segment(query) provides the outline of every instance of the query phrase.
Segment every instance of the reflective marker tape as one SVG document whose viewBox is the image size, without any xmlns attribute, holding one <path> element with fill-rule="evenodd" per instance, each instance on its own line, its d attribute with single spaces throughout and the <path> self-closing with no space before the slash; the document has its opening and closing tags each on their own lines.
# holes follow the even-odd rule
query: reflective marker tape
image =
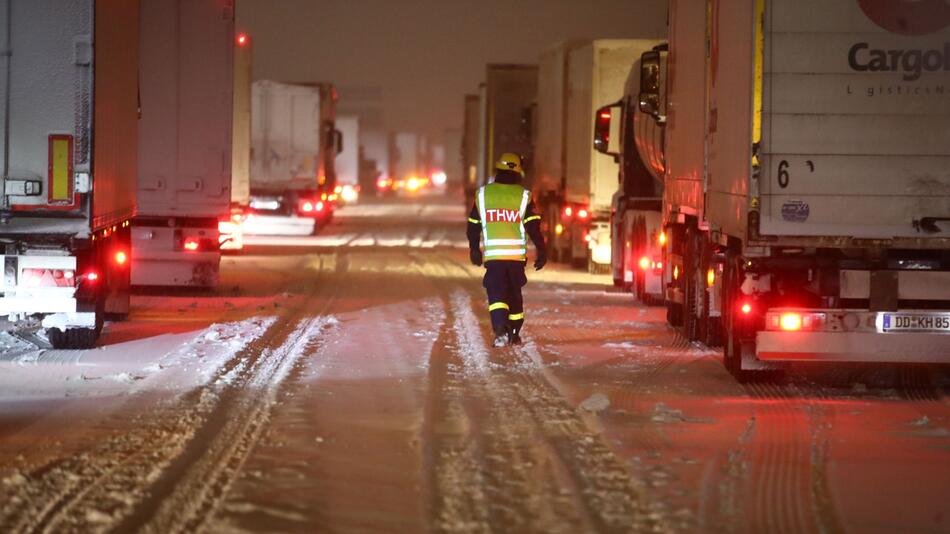
<svg viewBox="0 0 950 534">
<path fill-rule="evenodd" d="M 493 311 L 499 309 L 509 309 L 509 305 L 503 302 L 497 302 L 489 305 L 489 311 Z"/>
<path fill-rule="evenodd" d="M 517 314 L 509 314 L 508 319 L 512 321 L 525 319 L 524 318 L 524 313 L 521 313 Z"/>
<path fill-rule="evenodd" d="M 521 256 L 526 254 L 526 248 L 522 248 L 520 249 L 499 249 L 491 250 L 484 253 L 485 257 L 504 256 Z"/>
<path fill-rule="evenodd" d="M 476 219 L 470 218 L 468 218 L 468 222 L 475 224 L 480 224 L 480 221 Z"/>
<path fill-rule="evenodd" d="M 525 223 L 535 220 L 539 220 L 541 217 L 538 215 L 534 215 L 529 217 L 524 220 Z"/>
<path fill-rule="evenodd" d="M 512 245 L 524 247 L 526 243 L 521 239 L 488 239 L 485 244 L 488 246 L 508 246 Z"/>
</svg>

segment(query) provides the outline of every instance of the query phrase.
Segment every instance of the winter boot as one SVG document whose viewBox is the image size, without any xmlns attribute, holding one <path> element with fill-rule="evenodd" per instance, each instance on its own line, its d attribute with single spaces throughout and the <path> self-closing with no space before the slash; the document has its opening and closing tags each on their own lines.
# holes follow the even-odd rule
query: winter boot
<svg viewBox="0 0 950 534">
<path fill-rule="evenodd" d="M 510 331 L 508 334 L 508 345 L 521 345 L 522 341 L 519 334 L 515 331 Z"/>
<path fill-rule="evenodd" d="M 507 346 L 509 341 L 508 336 L 506 332 L 497 332 L 496 330 L 492 346 L 496 348 L 503 347 Z"/>
</svg>

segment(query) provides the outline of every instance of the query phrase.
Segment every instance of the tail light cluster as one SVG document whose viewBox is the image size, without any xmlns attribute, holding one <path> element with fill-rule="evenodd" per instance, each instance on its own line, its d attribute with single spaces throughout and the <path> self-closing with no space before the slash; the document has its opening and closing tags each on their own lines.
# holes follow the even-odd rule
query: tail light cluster
<svg viewBox="0 0 950 534">
<path fill-rule="evenodd" d="M 26 268 L 21 271 L 21 283 L 27 287 L 36 288 L 43 287 L 47 288 L 52 287 L 75 287 L 76 281 L 75 271 L 66 269 L 56 269 Z"/>
<path fill-rule="evenodd" d="M 814 331 L 823 329 L 826 321 L 826 314 L 821 312 L 772 311 L 766 313 L 766 329 L 776 331 Z"/>
<path fill-rule="evenodd" d="M 568 205 L 563 208 L 562 214 L 564 219 L 568 219 L 575 218 L 579 220 L 586 220 L 590 218 L 590 213 L 589 209 L 585 206 L 576 206 Z"/>
<path fill-rule="evenodd" d="M 218 242 L 217 238 L 213 239 L 203 238 L 195 236 L 184 236 L 179 238 L 177 249 L 193 253 L 218 250 Z"/>
<path fill-rule="evenodd" d="M 315 216 L 323 212 L 326 206 L 325 200 L 303 199 L 299 199 L 297 206 L 297 211 L 299 215 L 308 216 Z"/>
<path fill-rule="evenodd" d="M 651 258 L 647 256 L 642 256 L 639 261 L 639 266 L 641 270 L 646 271 L 651 271 L 658 272 L 662 271 L 663 267 L 663 262 L 655 258 Z"/>
</svg>

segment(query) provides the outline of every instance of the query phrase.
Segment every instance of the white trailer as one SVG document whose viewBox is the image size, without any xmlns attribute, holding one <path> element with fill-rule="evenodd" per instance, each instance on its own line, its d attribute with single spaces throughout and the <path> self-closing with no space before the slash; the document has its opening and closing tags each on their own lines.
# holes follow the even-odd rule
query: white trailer
<svg viewBox="0 0 950 534">
<path fill-rule="evenodd" d="M 616 286 L 631 290 L 641 302 L 650 303 L 662 302 L 662 249 L 660 245 L 662 204 L 665 161 L 663 153 L 656 150 L 661 147 L 662 126 L 639 109 L 641 63 L 639 57 L 630 69 L 622 97 L 619 101 L 599 109 L 595 113 L 593 147 L 598 151 L 614 159 L 619 164 L 618 186 L 612 198 L 610 221 L 612 250 L 611 259 L 613 281 Z M 654 44 L 651 50 L 655 55 L 665 48 L 662 41 L 645 41 L 644 45 Z"/>
<path fill-rule="evenodd" d="M 229 217 L 218 222 L 220 247 L 222 251 L 235 251 L 243 248 L 243 223 L 246 217 L 250 199 L 251 108 L 252 66 L 252 44 L 250 36 L 244 32 L 239 32 L 234 36 L 233 102 L 231 168 L 231 193 Z"/>
<path fill-rule="evenodd" d="M 333 208 L 329 198 L 336 181 L 334 157 L 340 146 L 340 134 L 335 128 L 335 91 L 331 85 L 318 83 L 289 84 L 266 80 L 257 80 L 252 85 L 251 186 L 250 215 L 245 225 L 246 234 L 308 234 L 316 231 L 319 223 L 328 221 Z"/>
<path fill-rule="evenodd" d="M 222 11 L 218 0 L 142 0 L 141 5 L 140 45 L 141 49 L 139 144 L 137 201 L 138 207 L 133 229 L 132 285 L 212 287 L 217 284 L 220 259 L 218 225 L 220 219 L 228 217 L 231 199 L 233 57 L 234 27 L 233 10 Z"/>
<path fill-rule="evenodd" d="M 44 325 L 54 348 L 85 348 L 95 344 L 107 314 L 120 318 L 129 312 L 130 221 L 135 209 L 134 189 L 137 151 L 138 2 L 31 0 L 5 0 L 0 3 L 0 38 L 5 51 L 0 57 L 0 167 L 0 266 L 0 313 L 21 329 Z"/>
<path fill-rule="evenodd" d="M 622 96 L 630 67 L 641 54 L 655 45 L 655 41 L 639 40 L 597 40 L 569 51 L 568 57 L 564 131 L 564 207 L 561 211 L 561 223 L 569 237 L 569 257 L 575 264 L 585 264 L 591 272 L 609 272 L 611 261 L 611 246 L 609 221 L 612 196 L 617 189 L 618 167 L 616 160 L 599 155 L 592 145 L 595 112 L 601 108 L 616 103 Z"/>
<path fill-rule="evenodd" d="M 342 144 L 340 152 L 336 156 L 335 164 L 337 176 L 337 184 L 334 191 L 345 205 L 357 202 L 359 189 L 359 172 L 360 158 L 359 154 L 360 138 L 360 125 L 358 116 L 337 116 L 336 125 L 342 136 Z"/>
<path fill-rule="evenodd" d="M 941 3 L 905 2 L 882 8 L 872 3 L 807 0 L 743 0 L 717 5 L 713 12 L 686 0 L 673 0 L 669 60 L 668 102 L 663 102 L 649 76 L 640 100 L 658 120 L 666 122 L 667 198 L 664 202 L 668 242 L 668 297 L 672 322 L 682 322 L 691 338 L 705 329 L 724 337 L 726 366 L 740 379 L 755 378 L 787 361 L 950 363 L 950 58 L 950 11 Z M 659 57 L 643 63 L 656 79 Z M 696 95 L 706 93 L 697 109 Z"/>
</svg>

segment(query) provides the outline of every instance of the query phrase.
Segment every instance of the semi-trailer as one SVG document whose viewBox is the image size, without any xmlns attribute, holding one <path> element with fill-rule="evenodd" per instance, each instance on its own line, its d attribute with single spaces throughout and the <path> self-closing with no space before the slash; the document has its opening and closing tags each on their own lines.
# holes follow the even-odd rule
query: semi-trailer
<svg viewBox="0 0 950 534">
<path fill-rule="evenodd" d="M 463 107 L 462 152 L 461 156 L 462 160 L 463 174 L 462 181 L 465 201 L 465 205 L 470 207 L 474 203 L 475 193 L 478 187 L 479 149 L 479 114 L 480 106 L 478 94 L 469 94 L 464 96 Z"/>
<path fill-rule="evenodd" d="M 530 131 L 526 123 L 528 113 L 537 96 L 538 86 L 538 66 L 531 64 L 487 64 L 486 70 L 481 121 L 482 147 L 480 151 L 481 169 L 478 186 L 482 186 L 493 176 L 495 163 L 503 153 L 509 152 L 521 155 L 526 165 L 530 166 L 533 160 Z M 526 187 L 530 188 L 531 184 L 525 183 Z"/>
<path fill-rule="evenodd" d="M 107 315 L 121 317 L 128 314 L 130 298 L 131 222 L 134 214 L 138 148 L 139 3 L 114 0 L 59 1 L 55 0 L 7 0 L 0 12 L 5 52 L 0 58 L 0 111 L 2 115 L 2 173 L 0 177 L 0 260 L 4 268 L 0 283 L 0 312 L 18 328 L 45 327 L 47 338 L 54 348 L 86 348 L 95 345 Z"/>
<path fill-rule="evenodd" d="M 665 296 L 670 323 L 682 326 L 688 337 L 723 343 L 725 365 L 740 381 L 771 376 L 787 362 L 950 362 L 950 127 L 950 72 L 941 62 L 950 33 L 950 25 L 932 23 L 940 14 L 906 3 L 884 9 L 860 1 L 743 0 L 727 3 L 672 0 L 668 51 L 649 51 L 641 57 L 640 109 L 665 128 L 662 145 L 648 135 L 637 140 L 665 156 L 663 215 Z"/>
<path fill-rule="evenodd" d="M 662 127 L 639 109 L 639 101 L 641 66 L 639 56 L 629 71 L 621 100 L 598 109 L 595 113 L 593 146 L 598 152 L 614 158 L 618 165 L 618 185 L 611 202 L 610 218 L 611 272 L 614 285 L 631 291 L 644 303 L 661 303 L 663 298 L 662 275 L 662 250 L 660 244 L 665 164 L 663 153 L 656 150 L 661 146 Z M 642 41 L 642 47 L 653 45 L 652 50 L 661 50 L 665 46 L 659 41 Z M 638 139 L 651 139 L 650 143 L 638 142 Z"/>
<path fill-rule="evenodd" d="M 252 86 L 251 188 L 250 213 L 244 227 L 247 234 L 308 234 L 314 232 L 332 217 L 333 205 L 330 197 L 336 184 L 335 157 L 341 147 L 341 135 L 335 126 L 337 93 L 331 83 L 290 84 L 258 79 Z"/>
<path fill-rule="evenodd" d="M 591 272 L 608 273 L 611 263 L 610 214 L 613 195 L 617 188 L 618 166 L 616 162 L 599 154 L 592 145 L 595 112 L 621 98 L 630 66 L 642 51 L 653 47 L 653 41 L 637 40 L 594 40 L 561 43 L 542 53 L 538 96 L 536 149 L 538 153 L 535 191 L 552 255 L 556 259 L 587 268 Z"/>
<path fill-rule="evenodd" d="M 229 218 L 231 201 L 234 44 L 234 4 L 217 0 L 142 0 L 141 4 L 139 89 L 140 99 L 137 210 L 132 229 L 132 284 L 138 286 L 178 286 L 211 287 L 217 285 L 220 263 L 219 220 Z"/>
<path fill-rule="evenodd" d="M 251 38 L 246 32 L 238 32 L 234 38 L 233 85 L 233 105 L 231 164 L 230 211 L 218 224 L 220 247 L 221 251 L 235 251 L 243 249 L 243 224 L 248 212 L 250 197 L 251 112 L 252 62 L 252 45 Z"/>
<path fill-rule="evenodd" d="M 340 150 L 335 159 L 335 166 L 337 181 L 334 191 L 341 204 L 353 204 L 357 202 L 360 190 L 359 181 L 359 173 L 360 159 L 359 155 L 360 141 L 360 126 L 359 117 L 354 115 L 336 117 L 336 126 L 340 133 L 342 138 Z"/>
</svg>

